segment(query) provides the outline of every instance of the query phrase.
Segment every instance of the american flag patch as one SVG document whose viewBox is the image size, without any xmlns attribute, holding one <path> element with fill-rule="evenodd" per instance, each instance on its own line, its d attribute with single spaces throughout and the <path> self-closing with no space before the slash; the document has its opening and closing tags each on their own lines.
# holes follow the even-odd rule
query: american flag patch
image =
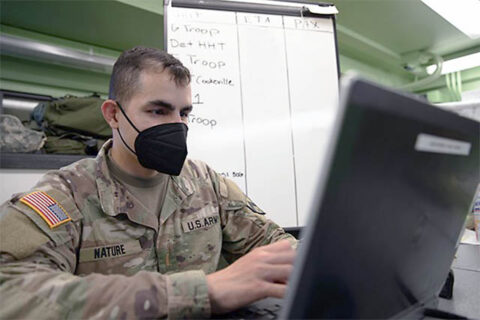
<svg viewBox="0 0 480 320">
<path fill-rule="evenodd" d="M 58 226 L 71 220 L 71 219 L 63 208 L 51 197 L 46 193 L 42 191 L 35 191 L 21 198 L 20 201 L 25 204 L 31 208 L 37 213 L 46 221 L 50 228 L 54 228 Z"/>
</svg>

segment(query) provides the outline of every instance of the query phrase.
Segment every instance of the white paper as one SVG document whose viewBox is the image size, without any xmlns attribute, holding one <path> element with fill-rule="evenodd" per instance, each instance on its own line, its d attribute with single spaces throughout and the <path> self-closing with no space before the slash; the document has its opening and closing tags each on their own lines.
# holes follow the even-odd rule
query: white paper
<svg viewBox="0 0 480 320">
<path fill-rule="evenodd" d="M 480 243 L 477 239 L 476 236 L 475 231 L 467 229 L 465 229 L 464 233 L 461 239 L 461 243 L 463 244 L 480 245 Z"/>
</svg>

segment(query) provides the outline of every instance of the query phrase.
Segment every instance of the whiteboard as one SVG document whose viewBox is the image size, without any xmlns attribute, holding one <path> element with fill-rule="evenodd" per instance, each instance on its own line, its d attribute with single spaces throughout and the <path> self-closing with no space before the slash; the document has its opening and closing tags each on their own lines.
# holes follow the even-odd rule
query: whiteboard
<svg viewBox="0 0 480 320">
<path fill-rule="evenodd" d="M 335 23 L 333 15 L 311 16 L 293 15 L 265 13 L 265 5 L 261 13 L 238 10 L 238 4 L 236 11 L 186 7 L 175 7 L 175 0 L 172 5 L 167 5 L 165 10 L 166 49 L 189 68 L 192 74 L 193 111 L 189 119 L 188 145 L 190 158 L 203 160 L 219 173 L 235 181 L 250 198 L 267 213 L 267 217 L 284 227 L 303 226 L 306 221 L 311 202 L 315 195 L 318 173 L 322 163 L 337 107 L 338 93 L 338 59 L 336 49 Z"/>
</svg>

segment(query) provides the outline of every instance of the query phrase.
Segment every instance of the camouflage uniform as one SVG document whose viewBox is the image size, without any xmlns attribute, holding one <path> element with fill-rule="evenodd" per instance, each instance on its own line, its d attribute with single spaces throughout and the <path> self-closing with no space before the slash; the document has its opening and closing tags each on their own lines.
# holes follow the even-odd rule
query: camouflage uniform
<svg viewBox="0 0 480 320">
<path fill-rule="evenodd" d="M 2 114 L 0 116 L 0 150 L 3 152 L 33 152 L 41 149 L 45 142 L 46 138 L 43 132 L 36 131 L 26 128 L 18 118 L 12 115 Z"/>
<path fill-rule="evenodd" d="M 0 318 L 110 318 L 115 319 L 199 317 L 209 317 L 210 308 L 205 275 L 215 271 L 257 247 L 286 238 L 295 244 L 295 240 L 275 224 L 263 216 L 263 212 L 244 195 L 235 184 L 219 175 L 202 162 L 187 160 L 179 177 L 172 176 L 161 212 L 158 216 L 147 214 L 144 206 L 133 198 L 126 188 L 111 178 L 106 162 L 106 153 L 111 146 L 110 140 L 102 149 L 96 159 L 84 159 L 64 168 L 47 173 L 33 189 L 43 191 L 56 200 L 71 217 L 71 221 L 51 229 L 40 215 L 20 201 L 25 194 L 14 195 L 12 199 L 0 207 L 0 285 Z"/>
</svg>

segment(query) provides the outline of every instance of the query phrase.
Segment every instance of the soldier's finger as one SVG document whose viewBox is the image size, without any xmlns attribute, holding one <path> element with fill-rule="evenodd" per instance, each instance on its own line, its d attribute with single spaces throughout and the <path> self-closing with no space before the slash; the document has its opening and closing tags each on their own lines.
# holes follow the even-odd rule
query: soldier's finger
<svg viewBox="0 0 480 320">
<path fill-rule="evenodd" d="M 262 248 L 267 251 L 271 252 L 275 252 L 287 250 L 293 250 L 293 249 L 289 241 L 287 240 L 281 240 L 272 244 L 267 245 L 263 247 Z"/>
<path fill-rule="evenodd" d="M 262 278 L 270 282 L 273 282 L 286 283 L 292 271 L 293 267 L 292 265 L 269 265 L 264 271 Z"/>
<path fill-rule="evenodd" d="M 269 256 L 266 256 L 264 261 L 267 263 L 274 264 L 293 264 L 294 260 L 296 256 L 296 251 L 292 250 L 285 250 L 276 252 L 272 252 L 267 255 Z"/>
<path fill-rule="evenodd" d="M 287 286 L 285 284 L 273 283 L 269 283 L 266 287 L 265 292 L 267 296 L 267 297 L 282 298 L 284 297 L 286 290 Z"/>
</svg>

